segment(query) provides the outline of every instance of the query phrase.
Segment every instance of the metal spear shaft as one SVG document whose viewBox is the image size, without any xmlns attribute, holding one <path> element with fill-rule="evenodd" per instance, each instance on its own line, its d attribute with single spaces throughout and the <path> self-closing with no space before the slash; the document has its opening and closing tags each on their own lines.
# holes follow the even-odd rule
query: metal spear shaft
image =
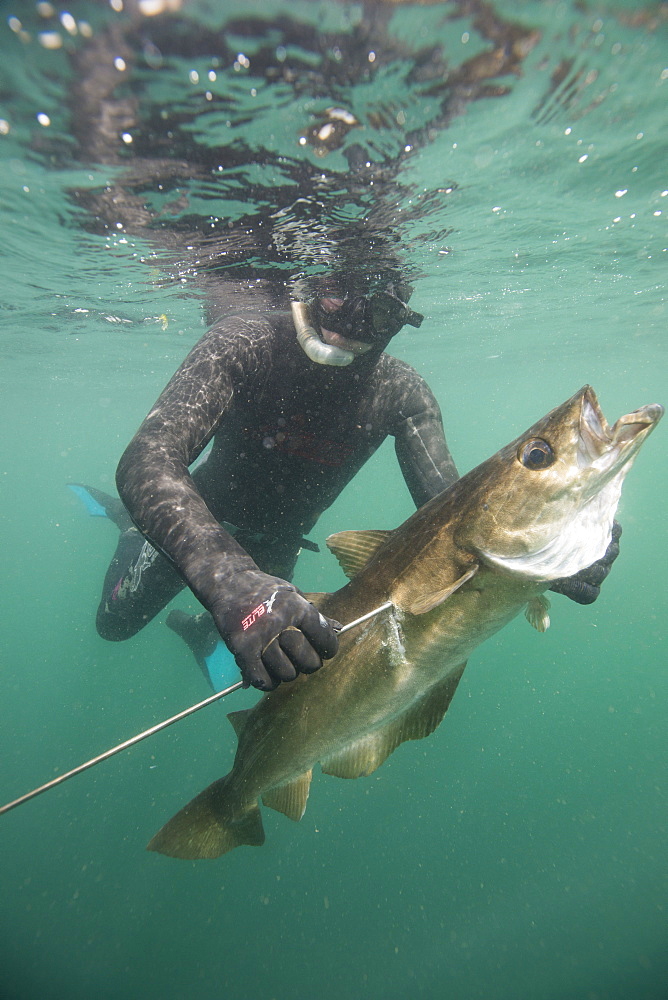
<svg viewBox="0 0 668 1000">
<path fill-rule="evenodd" d="M 159 723 L 68 771 L 12 801 L 0 807 L 0 816 L 9 811 L 78 774 L 136 744 L 207 706 L 225 697 L 231 693 L 243 687 L 243 682 L 239 681 L 229 687 L 212 695 L 169 718 Z M 381 612 L 392 607 L 392 602 L 388 601 L 338 630 L 339 635 L 366 621 Z"/>
</svg>

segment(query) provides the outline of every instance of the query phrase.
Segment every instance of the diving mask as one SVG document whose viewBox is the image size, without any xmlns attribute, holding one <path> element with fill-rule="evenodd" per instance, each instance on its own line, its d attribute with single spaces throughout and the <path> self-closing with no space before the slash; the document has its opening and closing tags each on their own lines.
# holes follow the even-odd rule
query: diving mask
<svg viewBox="0 0 668 1000">
<path fill-rule="evenodd" d="M 348 339 L 358 341 L 382 348 L 405 325 L 420 327 L 424 317 L 407 306 L 406 302 L 412 291 L 411 286 L 389 284 L 383 288 L 367 294 L 347 295 L 343 298 L 333 297 L 316 298 L 308 305 L 304 302 L 292 300 L 293 319 L 300 345 L 310 359 L 317 363 L 338 366 L 344 366 L 351 363 L 355 356 L 352 352 L 339 347 L 324 343 L 315 326 L 312 315 L 318 326 Z"/>
</svg>

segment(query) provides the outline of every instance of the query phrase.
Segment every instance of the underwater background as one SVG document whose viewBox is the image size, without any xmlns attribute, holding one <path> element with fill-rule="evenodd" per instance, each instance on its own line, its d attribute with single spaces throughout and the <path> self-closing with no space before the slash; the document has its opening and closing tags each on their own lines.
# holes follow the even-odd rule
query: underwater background
<svg viewBox="0 0 668 1000">
<path fill-rule="evenodd" d="M 540 636 L 520 617 L 472 656 L 446 720 L 428 740 L 403 745 L 373 776 L 350 783 L 317 774 L 301 824 L 265 809 L 266 845 L 241 849 L 214 862 L 183 862 L 144 852 L 149 837 L 190 797 L 229 769 L 236 741 L 225 713 L 252 703 L 256 695 L 241 691 L 0 818 L 0 995 L 1 999 L 291 1000 L 320 997 L 582 1000 L 660 1000 L 668 995 L 666 824 L 668 657 L 666 638 L 666 427 L 647 443 L 626 482 L 618 514 L 624 530 L 619 558 L 595 605 L 583 608 L 553 594 L 550 630 Z M 171 374 L 206 327 L 200 293 L 176 268 L 168 280 L 155 249 L 134 236 L 91 232 L 70 191 L 97 183 L 105 169 L 78 162 L 73 148 L 70 53 L 121 11 L 121 4 L 34 5 L 3 2 L 0 30 L 0 323 L 2 435 L 3 638 L 0 671 L 0 800 L 7 801 L 208 695 L 203 677 L 161 616 L 134 639 L 116 646 L 96 637 L 93 615 L 117 530 L 109 521 L 86 516 L 65 483 L 84 482 L 112 492 L 115 466 L 125 446 Z M 411 305 L 427 316 L 419 332 L 405 327 L 389 349 L 426 376 L 442 407 L 448 441 L 461 472 L 479 463 L 588 381 L 610 422 L 645 403 L 668 401 L 666 277 L 668 260 L 668 21 L 663 5 L 499 1 L 495 11 L 541 33 L 517 72 L 501 79 L 507 92 L 473 101 L 439 127 L 398 169 L 410 213 L 411 192 L 430 206 L 426 232 L 413 217 L 405 229 L 406 254 L 419 275 Z M 334 590 L 345 581 L 323 541 L 332 530 L 396 527 L 413 509 L 388 441 L 311 533 L 323 551 L 301 555 L 294 582 L 304 590 Z M 417 44 L 442 44 L 455 64 L 488 47 L 458 4 L 396 5 L 387 31 Z M 314 3 L 198 3 L 184 6 L 193 23 L 205 26 L 243 12 L 277 17 L 285 10 L 308 25 L 355 32 L 366 15 L 364 6 Z M 344 164 L 297 143 L 313 107 L 285 100 L 279 139 L 311 163 Z M 387 73 L 361 101 L 398 101 L 401 74 Z M 186 57 L 170 62 L 173 80 L 196 86 Z M 187 591 L 174 604 L 192 612 L 200 607 Z M 550 83 L 562 65 L 565 83 Z"/>
</svg>

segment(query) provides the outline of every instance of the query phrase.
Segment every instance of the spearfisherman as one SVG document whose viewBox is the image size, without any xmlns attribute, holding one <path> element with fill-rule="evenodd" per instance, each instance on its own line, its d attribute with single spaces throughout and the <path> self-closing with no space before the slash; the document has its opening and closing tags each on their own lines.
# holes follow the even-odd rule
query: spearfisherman
<svg viewBox="0 0 668 1000">
<path fill-rule="evenodd" d="M 459 478 L 447 444 L 437 401 L 420 374 L 383 350 L 404 325 L 418 327 L 424 318 L 408 306 L 411 290 L 396 273 L 373 275 L 364 286 L 353 287 L 341 278 L 312 280 L 307 289 L 275 292 L 256 313 L 222 317 L 190 352 L 153 407 L 120 459 L 116 482 L 125 510 L 114 518 L 122 529 L 117 549 L 107 572 L 97 616 L 97 630 L 104 639 L 124 640 L 139 632 L 187 584 L 209 614 L 194 617 L 172 610 L 166 623 L 187 642 L 214 689 L 228 684 L 229 652 L 233 655 L 245 683 L 266 691 L 318 668 L 337 651 L 336 622 L 324 618 L 290 582 L 301 547 L 315 547 L 305 536 L 388 435 L 394 436 L 398 462 L 415 505 L 419 507 Z M 600 562 L 551 588 L 582 604 L 592 603 L 618 552 L 619 528 Z M 190 474 L 189 467 L 212 440 L 209 456 Z"/>
<path fill-rule="evenodd" d="M 489 46 L 458 66 L 450 63 L 442 43 L 418 49 L 393 28 L 394 4 L 362 3 L 360 24 L 321 30 L 307 18 L 262 14 L 225 18 L 214 29 L 204 29 L 173 0 L 152 18 L 134 1 L 73 53 L 73 126 L 82 160 L 116 168 L 103 189 L 83 189 L 74 196 L 89 212 L 92 228 L 139 236 L 176 253 L 180 268 L 190 259 L 207 294 L 210 328 L 178 369 L 124 453 L 116 477 L 123 505 L 88 488 L 76 487 L 118 523 L 122 533 L 105 581 L 96 623 L 101 636 L 114 641 L 132 637 L 187 584 L 208 612 L 194 618 L 172 610 L 167 624 L 186 640 L 213 687 L 225 686 L 231 651 L 246 684 L 267 690 L 317 668 L 337 651 L 336 624 L 322 618 L 290 582 L 300 548 L 314 546 L 305 536 L 388 434 L 394 436 L 398 461 L 415 504 L 420 506 L 457 479 L 435 398 L 423 379 L 409 366 L 383 352 L 404 325 L 419 326 L 422 317 L 408 306 L 410 291 L 397 258 L 380 249 L 387 226 L 387 206 L 401 197 L 396 175 L 409 152 L 427 143 L 472 101 L 506 93 L 497 77 L 516 73 L 540 34 L 504 19 L 486 2 L 455 4 Z M 277 130 L 268 146 L 240 130 L 250 111 L 236 85 L 235 41 L 238 36 L 253 39 L 247 68 L 282 108 L 290 90 L 298 107 L 309 94 L 324 116 L 302 130 L 317 159 L 294 158 L 292 143 Z M 151 100 L 150 81 L 173 59 L 194 54 L 216 66 L 217 90 L 169 115 L 161 101 Z M 164 202 L 165 192 L 185 190 L 192 179 L 215 183 L 222 201 L 239 198 L 241 175 L 249 210 L 241 216 L 204 217 Z M 361 122 L 353 113 L 355 86 L 391 69 L 405 91 L 391 116 L 380 103 Z M 605 557 L 587 572 L 552 586 L 582 604 L 593 601 L 618 551 L 617 532 Z M 195 114 L 222 105 L 234 126 L 223 144 L 193 142 Z M 323 263 L 332 262 L 332 276 L 286 285 L 285 276 Z M 262 264 L 240 291 L 225 277 L 256 260 Z M 340 192 L 353 207 L 358 230 L 341 233 Z M 321 158 L 339 148 L 349 169 L 325 171 Z M 402 100 L 411 108 L 411 131 L 392 128 L 404 114 Z M 381 157 L 372 150 L 380 128 L 390 144 Z M 256 207 L 276 198 L 270 217 L 257 215 Z M 135 65 L 144 67 L 144 82 L 129 86 Z M 202 465 L 188 470 L 210 441 L 213 445 Z M 342 246 L 355 245 L 352 264 L 342 258 Z M 258 282 L 276 264 L 281 277 Z M 355 237 L 369 239 L 368 254 Z M 392 249 L 402 241 L 388 237 Z"/>
</svg>

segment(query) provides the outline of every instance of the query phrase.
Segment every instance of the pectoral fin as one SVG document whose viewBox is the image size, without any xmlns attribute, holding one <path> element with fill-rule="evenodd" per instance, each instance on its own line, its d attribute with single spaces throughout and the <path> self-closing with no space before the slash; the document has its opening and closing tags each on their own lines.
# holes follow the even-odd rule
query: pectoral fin
<svg viewBox="0 0 668 1000">
<path fill-rule="evenodd" d="M 539 632 L 544 632 L 550 627 L 550 621 L 549 610 L 551 605 L 549 599 L 543 595 L 538 596 L 529 601 L 525 610 L 525 616 L 531 625 Z"/>
<path fill-rule="evenodd" d="M 464 663 L 455 668 L 452 672 L 405 712 L 387 724 L 321 761 L 321 768 L 324 773 L 344 778 L 355 778 L 373 773 L 401 743 L 426 737 L 434 731 L 442 720 L 452 699 L 466 664 Z"/>
<path fill-rule="evenodd" d="M 402 600 L 401 605 L 402 609 L 412 614 L 417 615 L 423 614 L 432 610 L 446 600 L 465 583 L 473 577 L 479 568 L 477 564 L 460 577 L 453 583 L 442 589 L 434 592 L 430 592 L 416 596 L 407 600 Z"/>
<path fill-rule="evenodd" d="M 302 817 L 306 807 L 312 776 L 312 770 L 309 770 L 291 782 L 269 790 L 262 795 L 262 800 L 265 805 L 282 813 L 294 821 L 299 821 Z"/>
</svg>

